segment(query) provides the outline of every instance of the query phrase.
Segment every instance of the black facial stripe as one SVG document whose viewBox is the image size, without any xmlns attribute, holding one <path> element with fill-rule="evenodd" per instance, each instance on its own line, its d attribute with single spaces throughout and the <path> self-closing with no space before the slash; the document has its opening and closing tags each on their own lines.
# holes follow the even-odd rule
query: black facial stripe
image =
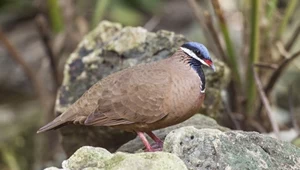
<svg viewBox="0 0 300 170">
<path fill-rule="evenodd" d="M 190 66 L 195 70 L 200 78 L 200 79 L 202 83 L 203 84 L 199 87 L 201 87 L 201 91 L 204 91 L 205 89 L 205 85 L 206 81 L 204 73 L 201 66 L 202 64 L 202 63 L 195 59 L 191 57 L 191 58 L 189 62 Z"/>
</svg>

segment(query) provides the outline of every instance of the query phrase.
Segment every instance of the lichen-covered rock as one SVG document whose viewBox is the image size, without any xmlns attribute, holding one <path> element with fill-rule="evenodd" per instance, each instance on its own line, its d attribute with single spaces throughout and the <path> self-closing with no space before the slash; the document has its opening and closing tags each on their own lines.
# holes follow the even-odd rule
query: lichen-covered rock
<svg viewBox="0 0 300 170">
<path fill-rule="evenodd" d="M 145 170 L 143 169 L 152 170 L 187 170 L 187 169 L 183 161 L 179 159 L 176 155 L 164 152 L 152 152 L 135 154 L 131 154 L 120 152 L 113 154 L 102 148 L 99 148 L 86 146 L 77 150 L 69 159 L 64 161 L 62 165 L 63 170 Z M 52 168 L 47 168 L 47 170 L 60 170 L 54 167 L 50 167 Z"/>
<path fill-rule="evenodd" d="M 56 167 L 49 167 L 44 169 L 45 170 L 64 170 Z"/>
<path fill-rule="evenodd" d="M 172 32 L 164 31 L 159 31 L 155 33 L 148 31 L 141 27 L 122 27 L 120 24 L 103 21 L 90 33 L 83 39 L 77 48 L 70 56 L 65 66 L 64 73 L 64 78 L 62 86 L 59 91 L 56 103 L 56 111 L 57 115 L 63 112 L 73 103 L 90 87 L 95 83 L 104 77 L 112 73 L 140 63 L 153 61 L 168 57 L 173 54 L 180 45 L 187 41 L 182 35 L 178 35 Z M 103 147 L 113 152 L 123 144 L 129 140 L 134 138 L 136 134 L 122 132 L 122 131 L 105 127 L 87 127 L 70 125 L 61 129 L 63 147 L 69 156 L 80 147 L 86 145 Z M 214 73 L 206 70 L 208 88 L 206 92 L 208 97 L 206 99 L 201 113 L 206 113 L 214 117 L 220 116 L 223 109 L 221 98 L 221 88 L 226 86 L 229 79 L 229 75 L 228 68 L 221 62 L 214 60 L 217 71 Z"/>
<path fill-rule="evenodd" d="M 167 135 L 168 134 L 173 130 L 183 127 L 188 126 L 192 126 L 198 129 L 208 128 L 217 129 L 223 131 L 227 131 L 230 129 L 221 126 L 213 119 L 206 116 L 199 114 L 197 114 L 195 115 L 189 119 L 179 124 L 175 125 L 162 129 L 154 131 L 153 133 L 157 135 L 160 139 L 164 140 Z M 118 150 L 119 151 L 133 153 L 137 151 L 139 152 L 140 150 L 144 148 L 144 145 L 138 136 L 136 138 L 132 140 L 121 146 Z M 153 140 L 146 136 L 150 144 L 154 144 Z"/>
<path fill-rule="evenodd" d="M 105 165 L 105 163 L 104 162 L 112 157 L 112 154 L 105 149 L 101 148 L 86 146 L 79 148 L 68 160 L 67 160 L 63 162 L 63 169 L 78 170 L 90 167 L 104 167 Z"/>
<path fill-rule="evenodd" d="M 254 132 L 230 131 L 223 132 L 216 129 L 197 129 L 190 126 L 177 129 L 168 134 L 164 143 L 164 151 L 176 154 L 178 156 L 184 161 L 188 169 L 202 169 L 206 170 L 222 169 L 239 170 L 244 169 L 259 170 L 270 169 L 274 170 L 278 169 L 283 170 L 300 169 L 300 150 L 295 146 L 289 143 L 280 141 L 276 139 Z"/>
</svg>

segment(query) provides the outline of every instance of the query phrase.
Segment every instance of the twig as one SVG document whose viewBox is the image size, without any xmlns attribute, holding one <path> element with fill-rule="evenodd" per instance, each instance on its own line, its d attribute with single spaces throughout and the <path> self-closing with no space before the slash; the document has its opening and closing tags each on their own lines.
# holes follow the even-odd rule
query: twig
<svg viewBox="0 0 300 170">
<path fill-rule="evenodd" d="M 238 85 L 238 87 L 241 87 L 242 83 L 241 82 L 240 74 L 238 64 L 238 59 L 236 56 L 236 54 L 233 47 L 233 44 L 230 37 L 229 32 L 225 18 L 222 10 L 218 1 L 219 0 L 213 0 L 211 1 L 215 11 L 217 17 L 219 21 L 219 25 L 225 41 L 227 51 L 228 61 L 230 62 L 230 66 L 232 67 L 235 81 Z"/>
<path fill-rule="evenodd" d="M 161 17 L 156 15 L 152 17 L 151 18 L 148 22 L 145 23 L 144 28 L 145 28 L 149 31 L 151 31 L 160 23 L 161 19 Z"/>
<path fill-rule="evenodd" d="M 272 64 L 260 62 L 259 63 L 255 63 L 254 66 L 263 68 L 270 69 L 274 70 L 278 68 L 278 67 L 276 64 Z"/>
<path fill-rule="evenodd" d="M 261 124 L 254 120 L 250 120 L 252 121 L 249 121 L 250 125 L 260 132 L 261 133 L 267 133 L 267 131 Z"/>
<path fill-rule="evenodd" d="M 300 33 L 300 25 L 299 23 L 296 29 L 292 35 L 289 41 L 286 43 L 285 48 L 287 51 L 291 51 L 290 50 L 293 46 L 295 44 L 296 40 L 298 37 Z"/>
<path fill-rule="evenodd" d="M 285 56 L 284 58 L 285 58 L 277 68 L 272 74 L 269 79 L 267 84 L 264 89 L 265 92 L 268 97 L 273 88 L 275 84 L 278 80 L 281 75 L 282 72 L 288 64 L 300 55 L 300 51 L 299 51 L 295 53 L 290 57 Z M 256 112 L 257 115 L 261 115 L 260 114 L 262 110 L 263 103 L 261 101 L 259 105 L 259 106 Z"/>
<path fill-rule="evenodd" d="M 279 64 L 278 69 L 275 70 L 272 74 L 265 88 L 264 87 L 266 95 L 268 96 L 270 92 L 273 88 L 278 79 L 281 75 L 283 71 L 289 63 L 293 61 L 293 60 L 299 56 L 300 56 L 300 51 L 299 51 L 295 53 L 289 57 Z"/>
<path fill-rule="evenodd" d="M 223 104 L 225 108 L 226 111 L 225 111 L 227 114 L 229 118 L 232 122 L 237 130 L 242 130 L 242 129 L 239 122 L 237 121 L 232 112 L 228 104 L 225 100 L 223 100 Z"/>
<path fill-rule="evenodd" d="M 208 27 L 208 28 L 211 33 L 218 50 L 221 55 L 222 60 L 226 63 L 229 64 L 227 60 L 226 54 L 225 53 L 221 45 L 219 37 L 217 32 L 212 22 L 212 19 L 210 14 L 206 11 L 204 13 L 205 18 L 205 22 Z"/>
<path fill-rule="evenodd" d="M 29 79 L 33 85 L 35 90 L 36 90 L 36 93 L 40 99 L 41 102 L 45 107 L 47 103 L 45 102 L 47 102 L 43 92 L 44 89 L 42 83 L 38 80 L 36 75 L 34 71 L 32 70 L 30 66 L 27 65 L 27 64 L 20 55 L 19 53 L 13 45 L 12 45 L 0 28 L 0 41 L 4 46 L 10 54 L 10 55 L 22 68 Z"/>
<path fill-rule="evenodd" d="M 272 113 L 269 101 L 264 91 L 263 90 L 263 86 L 260 80 L 256 71 L 255 70 L 254 66 L 253 65 L 252 69 L 254 77 L 257 87 L 258 90 L 262 101 L 267 111 L 267 114 L 269 118 L 274 132 L 277 137 L 280 138 L 279 133 L 279 128 L 277 123 Z"/>
<path fill-rule="evenodd" d="M 214 44 L 212 36 L 205 22 L 205 19 L 203 15 L 202 11 L 195 0 L 187 0 L 187 1 L 193 12 L 193 13 L 201 27 L 204 31 L 204 35 L 208 43 L 207 44 L 210 50 L 211 49 L 216 50 L 215 52 L 219 52 L 213 44 Z"/>
<path fill-rule="evenodd" d="M 281 58 L 286 58 L 284 59 L 288 58 L 289 54 L 289 53 L 286 49 L 282 42 L 281 41 L 277 41 L 276 43 L 276 47 L 277 47 L 280 54 Z"/>
<path fill-rule="evenodd" d="M 59 76 L 57 72 L 57 67 L 54 55 L 52 49 L 50 41 L 49 32 L 47 24 L 44 17 L 42 15 L 38 15 L 35 20 L 36 21 L 36 25 L 38 29 L 39 34 L 42 41 L 49 60 L 51 69 L 54 82 L 54 86 L 55 92 L 58 87 L 59 83 Z"/>
<path fill-rule="evenodd" d="M 292 85 L 289 89 L 288 94 L 289 98 L 288 96 L 289 105 L 289 109 L 292 122 L 294 128 L 297 132 L 299 135 L 299 128 L 296 117 L 295 118 L 295 113 L 293 103 L 293 90 Z"/>
</svg>

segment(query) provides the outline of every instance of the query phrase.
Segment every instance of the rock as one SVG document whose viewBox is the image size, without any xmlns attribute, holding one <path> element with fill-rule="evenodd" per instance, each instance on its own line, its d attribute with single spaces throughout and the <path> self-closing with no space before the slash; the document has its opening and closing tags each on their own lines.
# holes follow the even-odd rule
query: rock
<svg viewBox="0 0 300 170">
<path fill-rule="evenodd" d="M 172 32 L 164 31 L 159 31 L 155 33 L 149 32 L 143 28 L 139 27 L 122 27 L 120 24 L 103 21 L 81 41 L 77 48 L 69 57 L 65 66 L 64 73 L 64 78 L 62 86 L 59 91 L 56 103 L 56 114 L 58 115 L 63 112 L 73 103 L 90 87 L 95 83 L 104 77 L 112 73 L 140 63 L 149 62 L 165 58 L 173 54 L 178 47 L 187 41 L 182 35 L 178 35 Z M 135 137 L 135 133 L 127 133 L 119 130 L 103 127 L 87 127 L 70 125 L 61 129 L 63 147 L 69 156 L 80 147 L 86 145 L 103 147 L 113 152 L 123 144 Z M 220 61 L 214 60 L 217 71 L 215 72 L 207 71 L 206 75 L 207 79 L 208 88 L 206 92 L 209 97 L 206 99 L 201 113 L 206 113 L 213 117 L 221 117 L 223 110 L 223 106 L 221 100 L 221 88 L 225 87 L 229 79 L 229 72 L 227 67 Z"/>
<path fill-rule="evenodd" d="M 217 122 L 213 119 L 206 116 L 199 114 L 197 114 L 195 115 L 189 119 L 179 124 L 162 129 L 154 131 L 153 133 L 157 135 L 161 140 L 165 139 L 166 135 L 170 133 L 171 131 L 182 127 L 189 126 L 193 126 L 198 129 L 209 128 L 218 129 L 222 131 L 227 131 L 230 129 L 221 126 L 217 124 Z M 136 138 L 121 146 L 118 150 L 119 151 L 133 153 L 137 151 L 142 151 L 140 150 L 144 148 L 144 146 L 142 142 L 139 137 L 136 137 Z M 155 142 L 147 136 L 146 136 L 149 142 L 152 144 Z"/>
<path fill-rule="evenodd" d="M 143 169 L 152 170 L 187 170 L 187 169 L 183 161 L 179 159 L 176 155 L 164 152 L 152 152 L 145 153 L 131 154 L 119 152 L 112 154 L 105 149 L 93 147 L 85 146 L 77 150 L 69 159 L 64 161 L 62 165 L 63 170 L 108 170 L 139 170 Z M 60 170 L 56 168 L 52 167 L 44 170 Z"/>
<path fill-rule="evenodd" d="M 217 129 L 198 129 L 190 126 L 177 129 L 168 134 L 164 142 L 164 151 L 172 153 L 180 157 L 185 163 L 188 169 L 229 169 L 233 170 L 248 169 L 262 170 L 267 169 L 282 169 L 280 170 L 300 169 L 300 150 L 295 146 L 289 143 L 285 142 L 254 132 L 230 131 L 223 132 Z"/>
<path fill-rule="evenodd" d="M 64 170 L 56 167 L 49 167 L 44 169 L 45 170 Z"/>
<path fill-rule="evenodd" d="M 86 146 L 84 146 L 77 150 L 68 160 L 64 161 L 62 165 L 63 167 L 63 169 L 78 170 L 90 167 L 104 167 L 105 165 L 105 163 L 104 162 L 110 159 L 113 155 L 105 149 L 101 148 L 97 148 Z"/>
</svg>

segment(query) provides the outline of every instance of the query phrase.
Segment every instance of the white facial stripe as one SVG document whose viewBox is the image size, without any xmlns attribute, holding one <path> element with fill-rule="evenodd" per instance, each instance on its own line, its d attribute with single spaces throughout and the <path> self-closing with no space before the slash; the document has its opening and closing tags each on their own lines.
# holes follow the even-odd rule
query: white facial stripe
<svg viewBox="0 0 300 170">
<path fill-rule="evenodd" d="M 190 56 L 195 59 L 199 61 L 203 64 L 209 67 L 209 65 L 208 64 L 198 57 L 197 56 L 195 53 L 188 49 L 183 47 L 180 47 L 181 49 L 182 50 Z"/>
</svg>

